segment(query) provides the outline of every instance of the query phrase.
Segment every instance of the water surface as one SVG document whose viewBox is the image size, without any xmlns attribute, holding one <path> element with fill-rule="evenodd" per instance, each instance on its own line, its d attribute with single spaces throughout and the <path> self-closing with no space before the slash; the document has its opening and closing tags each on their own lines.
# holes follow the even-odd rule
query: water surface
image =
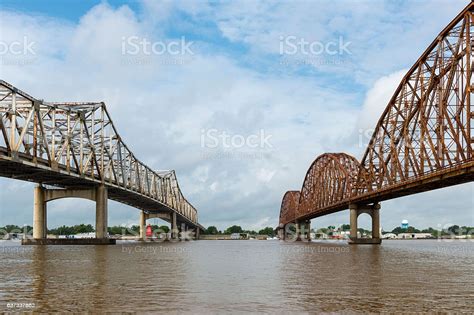
<svg viewBox="0 0 474 315">
<path fill-rule="evenodd" d="M 122 311 L 138 312 L 145 311 L 201 313 L 244 312 L 382 312 L 470 311 L 474 309 L 474 242 L 423 240 L 386 241 L 380 246 L 356 246 L 338 242 L 291 243 L 276 241 L 200 241 L 146 244 L 130 242 L 111 246 L 22 246 L 10 241 L 0 243 L 0 311 L 19 311 L 31 310 L 41 312 L 64 311 Z"/>
</svg>

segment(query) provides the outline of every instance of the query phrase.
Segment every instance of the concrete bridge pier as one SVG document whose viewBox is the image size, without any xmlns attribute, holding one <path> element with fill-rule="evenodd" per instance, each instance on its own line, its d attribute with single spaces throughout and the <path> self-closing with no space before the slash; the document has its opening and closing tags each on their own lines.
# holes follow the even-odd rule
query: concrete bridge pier
<svg viewBox="0 0 474 315">
<path fill-rule="evenodd" d="M 47 189 L 39 183 L 34 189 L 33 229 L 33 239 L 25 239 L 22 243 L 27 245 L 44 244 L 113 244 L 115 240 L 109 240 L 107 234 L 108 210 L 108 199 L 107 188 L 103 185 L 90 189 Z M 96 202 L 96 239 L 47 239 L 47 203 L 51 201 L 64 198 L 79 198 L 88 199 Z"/>
<path fill-rule="evenodd" d="M 179 231 L 177 223 L 177 216 L 176 212 L 173 212 L 171 216 L 171 239 L 174 240 L 178 239 L 179 233 Z"/>
<path fill-rule="evenodd" d="M 190 240 L 185 236 L 187 235 L 188 227 L 185 223 L 181 223 L 180 227 L 179 238 L 181 241 L 185 241 Z"/>
<path fill-rule="evenodd" d="M 47 235 L 47 211 L 46 204 L 45 200 L 44 187 L 40 185 L 36 185 L 34 189 L 34 201 L 33 224 L 33 239 L 46 239 Z"/>
<path fill-rule="evenodd" d="M 379 212 L 381 207 L 379 203 L 375 203 L 371 205 L 366 205 L 350 204 L 349 208 L 350 210 L 350 239 L 349 244 L 381 244 L 380 231 L 380 216 Z M 358 225 L 358 218 L 361 213 L 365 213 L 370 215 L 372 219 L 372 238 L 359 238 L 357 233 Z"/>
<path fill-rule="evenodd" d="M 107 188 L 103 185 L 101 185 L 96 188 L 96 228 L 96 238 L 100 239 L 107 238 L 108 232 L 107 234 L 108 220 L 108 193 Z"/>
<path fill-rule="evenodd" d="M 139 234 L 140 240 L 146 240 L 146 222 L 148 219 L 157 218 L 167 221 L 171 221 L 172 219 L 172 215 L 168 213 L 164 212 L 149 212 L 142 210 L 140 211 L 139 228 Z"/>
<path fill-rule="evenodd" d="M 296 239 L 294 240 L 299 241 L 301 241 L 302 240 L 301 235 L 301 224 L 298 222 L 296 222 L 295 225 L 295 232 L 296 236 L 295 234 Z"/>
<path fill-rule="evenodd" d="M 305 240 L 309 241 L 310 239 L 310 221 L 308 220 L 304 221 L 297 221 L 295 225 L 296 229 L 296 241 L 301 241 Z"/>
<path fill-rule="evenodd" d="M 187 223 L 183 222 L 178 223 L 177 212 L 151 212 L 142 210 L 140 213 L 139 229 L 140 233 L 140 240 L 146 240 L 146 220 L 153 218 L 158 218 L 166 221 L 171 223 L 171 227 L 170 231 L 171 235 L 171 240 L 175 241 L 178 240 L 189 240 L 189 238 L 185 237 L 185 233 L 189 231 L 190 227 Z M 197 240 L 199 237 L 199 226 L 195 226 L 194 236 Z"/>
<path fill-rule="evenodd" d="M 144 240 L 146 237 L 146 223 L 147 215 L 142 209 L 140 212 L 139 235 L 140 239 L 140 240 Z"/>
<path fill-rule="evenodd" d="M 311 233 L 310 235 L 311 229 L 311 221 L 309 220 L 308 219 L 305 223 L 304 228 L 305 226 L 304 233 L 304 237 L 307 241 L 311 241 Z"/>
<path fill-rule="evenodd" d="M 284 226 L 285 225 L 281 224 L 277 227 L 276 232 L 277 230 L 277 235 L 280 240 L 284 240 L 285 234 Z"/>
</svg>

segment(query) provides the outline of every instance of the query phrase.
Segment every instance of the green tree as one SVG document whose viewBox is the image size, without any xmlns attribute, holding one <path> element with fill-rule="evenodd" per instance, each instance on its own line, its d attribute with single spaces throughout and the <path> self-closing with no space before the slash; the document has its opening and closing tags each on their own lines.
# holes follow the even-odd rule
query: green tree
<svg viewBox="0 0 474 315">
<path fill-rule="evenodd" d="M 434 229 L 431 227 L 427 228 L 429 229 L 424 229 L 420 232 L 425 233 L 430 233 L 433 237 L 437 238 L 441 235 L 441 231 Z"/>
<path fill-rule="evenodd" d="M 274 235 L 274 229 L 271 227 L 265 227 L 265 228 L 260 230 L 258 233 L 260 235 L 267 235 L 273 237 Z"/>
<path fill-rule="evenodd" d="M 317 230 L 317 233 L 322 233 L 327 234 L 328 233 L 328 229 L 326 228 L 321 228 Z"/>
<path fill-rule="evenodd" d="M 454 225 L 449 227 L 447 228 L 449 229 L 447 229 L 450 234 L 452 234 L 457 235 L 461 233 L 459 233 L 460 227 L 458 225 Z"/>
<path fill-rule="evenodd" d="M 139 231 L 140 229 L 139 225 L 133 225 L 127 230 L 133 233 L 129 233 L 132 234 L 139 235 Z"/>
<path fill-rule="evenodd" d="M 159 230 L 161 230 L 165 233 L 169 233 L 170 229 L 168 226 L 163 225 L 163 226 L 158 227 L 161 229 Z"/>
<path fill-rule="evenodd" d="M 420 230 L 416 229 L 415 227 L 409 226 L 409 227 L 405 229 L 400 227 L 397 227 L 392 230 L 392 233 L 396 234 L 405 233 L 420 233 Z"/>
<path fill-rule="evenodd" d="M 88 233 L 93 232 L 95 231 L 91 224 L 86 224 L 88 225 L 82 224 L 78 225 L 75 225 L 73 228 L 75 234 L 82 233 Z"/>
<path fill-rule="evenodd" d="M 205 230 L 205 234 L 211 235 L 215 235 L 219 234 L 219 233 L 218 229 L 214 226 L 210 226 Z"/>
<path fill-rule="evenodd" d="M 136 226 L 129 226 L 131 227 L 123 226 L 114 226 L 108 227 L 108 230 L 109 234 L 114 235 L 124 235 L 122 236 L 129 235 L 133 235 L 138 236 L 139 234 L 139 227 L 138 225 Z"/>
<path fill-rule="evenodd" d="M 365 235 L 371 234 L 371 231 L 363 229 L 364 228 L 358 228 L 357 231 L 362 235 L 366 234 Z"/>
<path fill-rule="evenodd" d="M 241 233 L 243 233 L 243 231 L 241 227 L 236 225 L 234 225 L 230 227 L 226 229 L 226 230 L 224 234 Z"/>
<path fill-rule="evenodd" d="M 342 231 L 350 231 L 350 224 L 343 224 L 341 227 Z"/>
</svg>

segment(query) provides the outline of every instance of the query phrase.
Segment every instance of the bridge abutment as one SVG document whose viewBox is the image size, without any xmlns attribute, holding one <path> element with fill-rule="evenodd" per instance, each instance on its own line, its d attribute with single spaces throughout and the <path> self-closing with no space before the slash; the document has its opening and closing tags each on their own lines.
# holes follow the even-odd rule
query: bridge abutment
<svg viewBox="0 0 474 315">
<path fill-rule="evenodd" d="M 350 210 L 350 244 L 381 244 L 380 231 L 380 216 L 379 212 L 381 207 L 379 203 L 375 203 L 371 205 L 366 205 L 350 204 L 349 208 Z M 358 238 L 358 219 L 359 215 L 364 213 L 369 214 L 372 219 L 372 238 Z"/>
</svg>

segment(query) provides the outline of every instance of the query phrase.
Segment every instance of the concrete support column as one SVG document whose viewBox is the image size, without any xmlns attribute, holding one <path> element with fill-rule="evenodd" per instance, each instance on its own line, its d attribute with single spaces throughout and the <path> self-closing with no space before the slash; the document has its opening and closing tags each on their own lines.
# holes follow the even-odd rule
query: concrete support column
<svg viewBox="0 0 474 315">
<path fill-rule="evenodd" d="M 306 223 L 306 239 L 309 241 L 311 241 L 311 222 L 309 219 Z"/>
<path fill-rule="evenodd" d="M 375 239 L 380 239 L 380 212 L 379 214 L 380 208 L 380 204 L 375 204 L 371 212 L 373 213 L 371 214 L 372 220 L 372 238 Z"/>
<path fill-rule="evenodd" d="M 358 217 L 358 208 L 356 204 L 350 204 L 349 209 L 350 207 L 350 238 L 351 240 L 355 240 L 357 239 L 357 235 L 358 223 L 357 225 Z"/>
<path fill-rule="evenodd" d="M 187 227 L 185 223 L 181 223 L 180 228 L 179 239 L 182 240 L 186 240 L 186 237 Z"/>
<path fill-rule="evenodd" d="M 195 238 L 197 241 L 199 239 L 200 235 L 200 231 L 199 227 L 196 227 Z"/>
<path fill-rule="evenodd" d="M 140 238 L 142 240 L 144 240 L 146 236 L 145 228 L 146 230 L 146 213 L 142 210 L 140 213 L 140 222 L 139 226 Z"/>
<path fill-rule="evenodd" d="M 179 230 L 178 232 L 177 219 L 176 212 L 172 212 L 171 229 L 171 237 L 172 239 L 176 239 L 178 236 Z"/>
<path fill-rule="evenodd" d="M 185 226 L 185 234 L 186 232 L 184 240 L 185 239 L 187 241 L 191 240 L 190 239 L 189 233 L 190 229 L 190 226 L 186 225 Z"/>
<path fill-rule="evenodd" d="M 108 197 L 107 188 L 103 185 L 101 185 L 96 188 L 96 238 L 100 239 L 107 238 L 107 233 L 108 211 Z"/>
<path fill-rule="evenodd" d="M 46 238 L 47 234 L 47 219 L 46 221 L 47 213 L 47 208 L 45 200 L 44 188 L 40 185 L 36 185 L 34 189 L 34 202 L 33 225 L 33 239 L 42 239 Z"/>
<path fill-rule="evenodd" d="M 301 235 L 301 224 L 300 222 L 296 222 L 295 224 L 296 232 L 296 241 L 300 241 L 302 240 Z"/>
<path fill-rule="evenodd" d="M 352 204 L 349 206 L 350 210 L 350 226 L 351 230 L 349 243 L 354 244 L 381 244 L 380 233 L 380 214 L 379 216 L 380 204 L 375 202 L 373 205 L 360 205 Z M 372 238 L 358 238 L 357 233 L 357 226 L 358 216 L 363 213 L 366 213 L 370 215 L 372 220 Z"/>
</svg>

